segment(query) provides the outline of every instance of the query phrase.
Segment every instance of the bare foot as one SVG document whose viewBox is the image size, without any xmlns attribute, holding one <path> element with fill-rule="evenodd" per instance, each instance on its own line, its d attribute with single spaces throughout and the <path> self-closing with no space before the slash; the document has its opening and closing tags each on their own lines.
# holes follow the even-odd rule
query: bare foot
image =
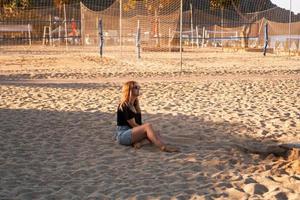
<svg viewBox="0 0 300 200">
<path fill-rule="evenodd" d="M 135 149 L 140 149 L 142 146 L 141 142 L 136 142 L 138 143 L 134 143 L 133 146 Z"/>
<path fill-rule="evenodd" d="M 162 147 L 161 146 L 161 151 L 172 153 L 173 152 L 180 152 L 179 148 L 174 147 L 170 146 L 166 146 L 166 145 Z"/>
</svg>

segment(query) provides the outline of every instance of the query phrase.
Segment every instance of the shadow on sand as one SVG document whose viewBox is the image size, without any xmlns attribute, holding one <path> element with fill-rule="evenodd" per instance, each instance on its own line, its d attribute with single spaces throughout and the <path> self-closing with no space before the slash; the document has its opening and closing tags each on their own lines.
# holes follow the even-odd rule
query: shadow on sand
<svg viewBox="0 0 300 200">
<path fill-rule="evenodd" d="M 0 199 L 111 199 L 136 197 L 143 200 L 148 197 L 165 198 L 176 197 L 182 199 L 188 199 L 194 194 L 207 196 L 207 198 L 221 197 L 225 195 L 216 191 L 218 187 L 232 187 L 230 180 L 241 176 L 243 170 L 253 166 L 259 165 L 260 157 L 238 151 L 234 144 L 245 143 L 247 139 L 233 136 L 242 126 L 242 124 L 218 123 L 209 122 L 194 116 L 163 114 L 145 114 L 143 118 L 154 125 L 161 133 L 167 142 L 181 148 L 181 153 L 167 153 L 161 152 L 152 145 L 147 145 L 138 150 L 133 148 L 119 145 L 112 139 L 115 131 L 115 114 L 98 112 L 62 112 L 56 111 L 13 109 L 0 109 L 1 126 L 0 133 L 0 174 L 1 180 Z"/>
</svg>

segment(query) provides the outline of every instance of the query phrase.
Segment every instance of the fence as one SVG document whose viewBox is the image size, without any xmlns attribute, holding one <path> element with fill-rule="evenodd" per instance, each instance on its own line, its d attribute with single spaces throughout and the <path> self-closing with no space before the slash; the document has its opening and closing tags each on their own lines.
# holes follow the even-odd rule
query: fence
<svg viewBox="0 0 300 200">
<path fill-rule="evenodd" d="M 15 11 L 10 13 L 1 8 L 0 15 L 0 45 L 5 46 L 21 44 L 26 45 L 45 45 L 67 47 L 67 50 L 78 49 L 97 51 L 100 42 L 99 35 L 99 19 L 102 23 L 103 39 L 104 43 L 103 48 L 104 55 L 135 55 L 139 46 L 143 56 L 148 52 L 163 52 L 170 53 L 195 51 L 198 49 L 205 48 L 262 49 L 265 42 L 265 24 L 269 24 L 269 47 L 276 51 L 290 51 L 299 52 L 300 28 L 300 16 L 291 15 L 281 8 L 276 7 L 253 13 L 243 13 L 226 9 L 211 9 L 208 5 L 193 4 L 189 1 L 185 1 L 182 6 L 180 0 L 166 1 L 168 3 L 148 4 L 144 1 L 136 1 L 134 5 L 129 4 L 128 0 L 116 1 L 109 6 L 95 6 L 82 3 L 78 4 L 63 5 L 59 7 L 46 7 Z"/>
</svg>

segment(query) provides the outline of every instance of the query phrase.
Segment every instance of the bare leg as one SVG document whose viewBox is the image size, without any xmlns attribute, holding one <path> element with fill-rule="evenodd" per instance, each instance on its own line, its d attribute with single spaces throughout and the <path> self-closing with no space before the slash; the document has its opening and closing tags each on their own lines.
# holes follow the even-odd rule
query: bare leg
<svg viewBox="0 0 300 200">
<path fill-rule="evenodd" d="M 154 131 L 152 127 L 149 123 L 146 123 L 140 126 L 136 127 L 135 126 L 132 130 L 132 141 L 133 145 L 134 143 L 142 141 L 143 139 L 147 139 L 147 138 L 158 147 L 161 148 L 165 145 L 159 140 L 159 139 Z"/>
<path fill-rule="evenodd" d="M 180 150 L 178 148 L 169 146 L 170 145 L 165 145 L 165 149 L 163 149 L 163 151 L 172 152 L 179 152 Z M 164 140 L 163 140 L 159 131 L 157 131 L 157 136 L 161 142 L 162 141 L 164 144 Z"/>
<path fill-rule="evenodd" d="M 159 131 L 155 131 L 157 132 L 157 136 L 164 144 L 164 142 Z"/>
<path fill-rule="evenodd" d="M 152 143 L 151 141 L 148 137 L 146 138 L 145 138 L 140 141 L 133 144 L 133 146 L 135 149 L 139 149 L 143 146 L 147 144 L 151 144 Z M 159 140 L 162 141 L 163 141 L 159 133 L 160 132 L 155 131 Z"/>
<path fill-rule="evenodd" d="M 133 144 L 133 147 L 137 149 L 138 149 L 147 144 L 151 143 L 150 139 L 149 141 L 148 139 L 149 138 L 145 139 L 144 139 L 140 141 Z"/>
<path fill-rule="evenodd" d="M 173 148 L 169 147 L 166 146 L 161 139 L 154 131 L 152 127 L 149 123 L 147 123 L 140 126 L 132 128 L 132 143 L 134 144 L 140 142 L 144 139 L 148 139 L 160 149 L 160 150 L 168 152 L 177 152 L 178 150 L 177 148 Z"/>
</svg>

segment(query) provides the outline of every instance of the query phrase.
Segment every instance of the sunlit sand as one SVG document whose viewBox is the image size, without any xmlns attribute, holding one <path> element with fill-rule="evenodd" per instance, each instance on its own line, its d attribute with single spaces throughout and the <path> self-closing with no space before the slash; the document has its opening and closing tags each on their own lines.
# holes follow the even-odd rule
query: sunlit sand
<svg viewBox="0 0 300 200">
<path fill-rule="evenodd" d="M 80 51 L 58 52 L 51 48 L 45 50 L 30 48 L 32 52 L 27 54 L 10 47 L 7 54 L 2 47 L 0 57 L 0 151 L 0 172 L 1 176 L 0 199 L 164 199 L 300 199 L 300 164 L 299 159 L 300 125 L 300 57 L 289 57 L 271 54 L 264 58 L 261 53 L 235 52 L 221 52 L 217 50 L 192 50 L 184 53 L 184 60 L 181 72 L 179 54 L 144 53 L 140 61 L 132 54 L 129 60 L 125 52 L 121 59 L 117 52 L 108 51 L 101 60 L 97 53 Z M 112 140 L 116 124 L 116 109 L 121 93 L 121 85 L 128 80 L 137 80 L 141 86 L 141 104 L 144 121 L 152 123 L 170 145 L 179 146 L 181 153 L 165 153 L 149 144 L 136 148 L 119 145 Z"/>
</svg>

